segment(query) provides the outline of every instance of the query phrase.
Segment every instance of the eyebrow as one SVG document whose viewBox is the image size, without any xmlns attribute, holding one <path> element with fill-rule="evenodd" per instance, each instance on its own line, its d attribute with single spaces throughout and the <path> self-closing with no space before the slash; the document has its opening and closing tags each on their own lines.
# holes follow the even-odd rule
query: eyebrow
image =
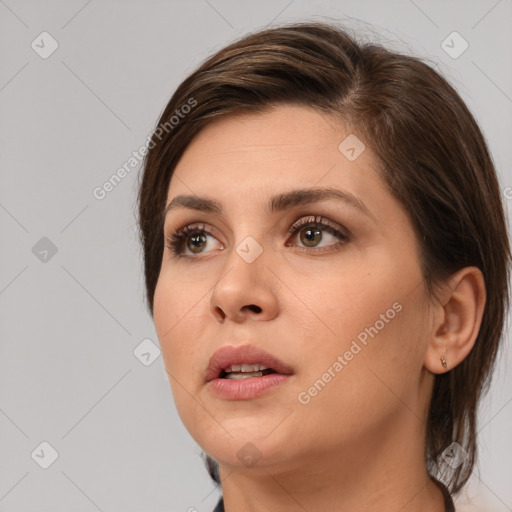
<svg viewBox="0 0 512 512">
<path fill-rule="evenodd" d="M 314 189 L 300 189 L 294 190 L 273 196 L 268 202 L 265 210 L 269 214 L 290 209 L 297 206 L 310 204 L 325 200 L 335 199 L 361 211 L 361 212 L 375 220 L 375 218 L 366 206 L 361 199 L 349 192 L 330 188 L 318 188 Z M 215 200 L 209 198 L 192 195 L 179 195 L 173 198 L 162 214 L 165 215 L 172 210 L 180 208 L 184 208 L 221 215 L 223 214 L 223 208 L 221 203 Z"/>
</svg>

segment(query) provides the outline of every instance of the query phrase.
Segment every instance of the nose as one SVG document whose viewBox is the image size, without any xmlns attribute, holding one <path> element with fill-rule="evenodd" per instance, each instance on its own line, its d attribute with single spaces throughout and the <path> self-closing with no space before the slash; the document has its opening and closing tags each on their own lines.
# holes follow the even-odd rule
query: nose
<svg viewBox="0 0 512 512">
<path fill-rule="evenodd" d="M 229 319 L 240 324 L 248 319 L 261 320 L 272 320 L 278 313 L 278 300 L 274 289 L 277 284 L 274 275 L 267 267 L 268 260 L 264 251 L 255 261 L 249 262 L 243 259 L 234 249 L 222 270 L 217 283 L 214 287 L 210 300 L 210 308 L 211 312 L 218 322 L 222 323 Z"/>
</svg>

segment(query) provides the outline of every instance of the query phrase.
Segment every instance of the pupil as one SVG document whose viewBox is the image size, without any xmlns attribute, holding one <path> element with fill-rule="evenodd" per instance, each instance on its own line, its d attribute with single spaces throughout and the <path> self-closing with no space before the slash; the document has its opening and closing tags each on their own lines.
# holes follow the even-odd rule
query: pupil
<svg viewBox="0 0 512 512">
<path fill-rule="evenodd" d="M 308 228 L 308 229 L 304 231 L 306 240 L 302 240 L 302 242 L 306 245 L 316 245 L 314 244 L 320 242 L 322 238 L 321 234 L 321 230 L 317 228 Z M 319 239 L 315 241 L 315 237 L 319 236 L 320 235 Z"/>
<path fill-rule="evenodd" d="M 194 235 L 190 236 L 188 240 L 193 242 L 187 244 L 189 249 L 193 252 L 198 253 L 202 249 L 201 244 L 202 243 L 204 244 L 206 240 L 206 236 L 203 234 L 196 234 L 198 235 Z M 200 249 L 198 250 L 195 249 Z"/>
</svg>

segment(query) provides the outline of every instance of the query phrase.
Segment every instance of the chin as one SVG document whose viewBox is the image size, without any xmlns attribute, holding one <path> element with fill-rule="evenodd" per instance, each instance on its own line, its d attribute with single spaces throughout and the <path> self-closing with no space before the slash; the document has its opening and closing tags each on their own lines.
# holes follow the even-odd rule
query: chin
<svg viewBox="0 0 512 512">
<path fill-rule="evenodd" d="M 253 428 L 244 430 L 240 428 L 235 436 L 231 437 L 227 434 L 220 439 L 211 439 L 201 444 L 203 450 L 216 460 L 226 465 L 238 468 L 252 468 L 269 466 L 280 462 L 290 457 L 289 447 L 283 439 L 273 433 L 269 437 L 268 434 L 271 430 L 267 429 L 256 434 Z"/>
</svg>

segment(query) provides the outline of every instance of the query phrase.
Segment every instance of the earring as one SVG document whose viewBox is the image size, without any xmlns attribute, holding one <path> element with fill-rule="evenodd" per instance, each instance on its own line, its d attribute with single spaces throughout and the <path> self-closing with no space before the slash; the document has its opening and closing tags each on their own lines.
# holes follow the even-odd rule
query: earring
<svg viewBox="0 0 512 512">
<path fill-rule="evenodd" d="M 447 367 L 447 362 L 444 356 L 441 357 L 442 366 L 445 368 Z"/>
</svg>

